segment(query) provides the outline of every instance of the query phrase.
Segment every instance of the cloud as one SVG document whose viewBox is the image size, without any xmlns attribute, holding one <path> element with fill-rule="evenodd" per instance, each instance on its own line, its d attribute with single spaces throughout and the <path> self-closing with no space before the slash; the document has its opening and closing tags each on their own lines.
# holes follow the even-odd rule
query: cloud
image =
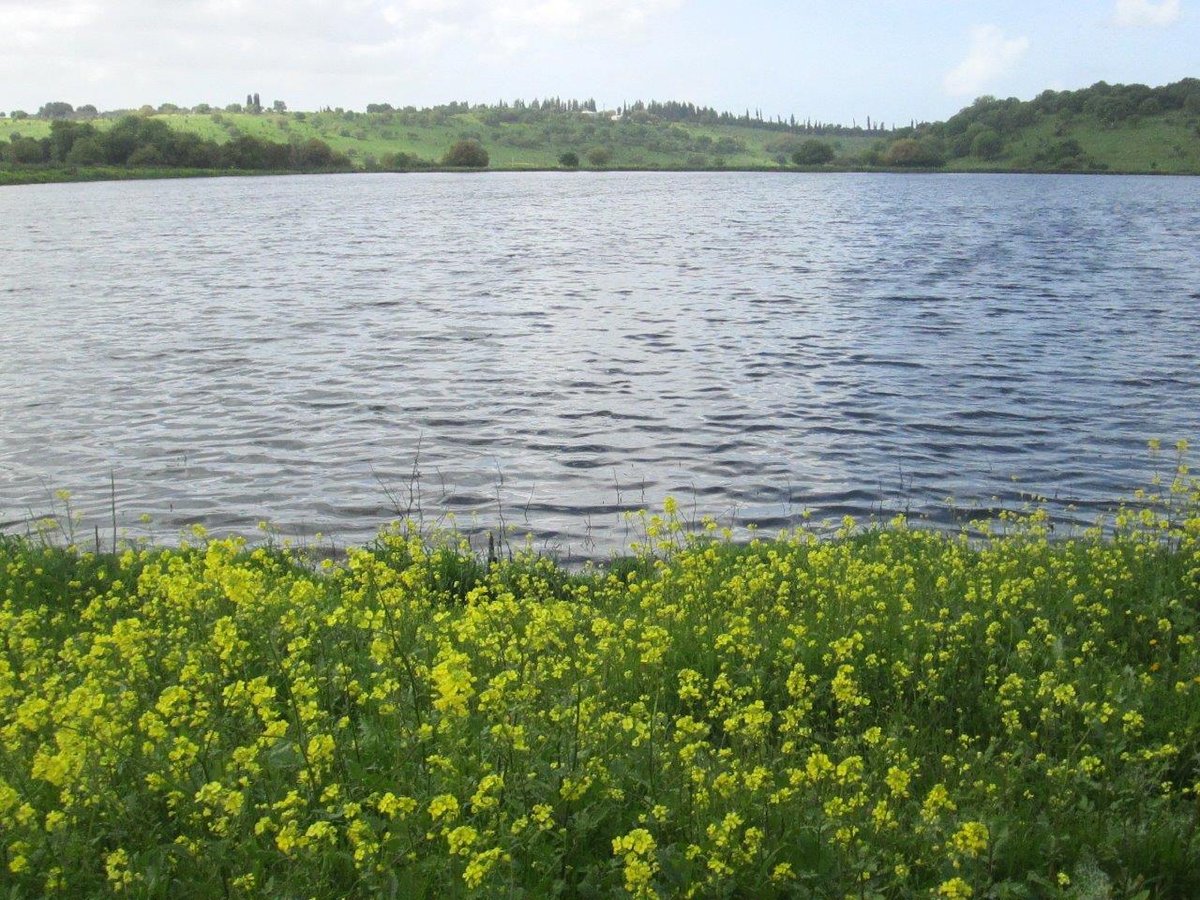
<svg viewBox="0 0 1200 900">
<path fill-rule="evenodd" d="M 1116 24 L 1123 27 L 1160 27 L 1169 25 L 1177 21 L 1181 14 L 1181 0 L 1161 0 L 1157 2 L 1150 0 L 1117 0 L 1114 18 Z"/>
<path fill-rule="evenodd" d="M 971 29 L 971 44 L 966 58 L 946 75 L 943 82 L 946 92 L 954 96 L 978 96 L 994 80 L 1011 70 L 1029 50 L 1030 42 L 1027 37 L 1009 37 L 996 25 L 982 25 Z"/>
<path fill-rule="evenodd" d="M 382 16 L 394 29 L 393 41 L 427 47 L 451 40 L 465 39 L 479 43 L 493 54 L 515 53 L 546 37 L 569 41 L 616 35 L 629 36 L 641 31 L 657 16 L 681 8 L 684 0 L 535 0 L 531 3 L 515 0 L 395 0 L 382 8 Z"/>
<path fill-rule="evenodd" d="M 427 102 L 497 90 L 488 85 L 505 83 L 496 73 L 521 66 L 536 71 L 535 58 L 573 53 L 598 58 L 637 39 L 653 37 L 662 17 L 684 6 L 687 0 L 0 0 L 0 29 L 8 51 L 0 55 L 0 82 L 8 104 L 34 104 L 42 94 L 108 107 L 168 99 L 184 103 L 242 97 L 250 87 L 289 92 L 289 102 L 314 105 L 368 96 Z M 29 77 L 30 70 L 40 72 L 36 84 Z M 559 89 L 555 78 L 544 89 Z M 79 96 L 84 85 L 91 96 Z"/>
</svg>

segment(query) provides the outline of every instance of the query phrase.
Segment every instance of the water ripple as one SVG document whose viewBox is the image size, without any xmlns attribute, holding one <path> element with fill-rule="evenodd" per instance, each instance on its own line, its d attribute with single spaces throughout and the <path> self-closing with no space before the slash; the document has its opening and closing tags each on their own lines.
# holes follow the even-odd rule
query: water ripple
<svg viewBox="0 0 1200 900">
<path fill-rule="evenodd" d="M 111 472 L 121 521 L 136 533 L 138 514 L 150 514 L 159 540 L 187 522 L 240 532 L 267 518 L 283 532 L 323 532 L 361 542 L 398 512 L 417 508 L 432 520 L 452 512 L 467 532 L 505 522 L 566 553 L 601 554 L 622 548 L 634 534 L 622 514 L 675 492 L 689 513 L 771 528 L 797 522 L 807 509 L 826 517 L 904 509 L 947 523 L 946 496 L 987 509 L 1039 493 L 1082 522 L 1147 478 L 1146 438 L 1200 433 L 1199 292 L 1200 180 L 1077 177 L 616 175 L 357 176 L 65 185 L 0 189 L 0 521 L 51 509 L 53 488 L 70 488 L 87 527 L 109 521 Z"/>
</svg>

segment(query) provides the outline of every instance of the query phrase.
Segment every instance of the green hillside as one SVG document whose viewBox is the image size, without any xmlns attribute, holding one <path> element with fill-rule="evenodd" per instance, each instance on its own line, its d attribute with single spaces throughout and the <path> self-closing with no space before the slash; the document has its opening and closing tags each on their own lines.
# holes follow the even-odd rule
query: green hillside
<svg viewBox="0 0 1200 900">
<path fill-rule="evenodd" d="M 245 170 L 412 169 L 442 166 L 451 147 L 465 140 L 484 148 L 492 169 L 598 168 L 645 169 L 795 168 L 864 169 L 912 168 L 957 171 L 1092 171 L 1200 174 L 1200 79 L 1188 79 L 1162 87 L 1097 84 L 1079 91 L 1046 92 L 1029 101 L 983 97 L 945 122 L 896 127 L 870 123 L 864 128 L 795 121 L 771 121 L 678 103 L 637 103 L 618 111 L 597 111 L 574 100 L 473 106 L 457 103 L 421 110 L 372 103 L 367 112 L 340 110 L 305 112 L 248 110 L 237 103 L 220 112 L 204 106 L 188 112 L 172 106 L 86 116 L 64 103 L 46 104 L 36 116 L 0 117 L 0 183 L 71 176 L 77 166 L 166 167 L 194 170 Z M 89 137 L 85 152 L 69 153 L 76 137 Z M 128 133 L 120 140 L 110 137 L 115 127 Z"/>
</svg>

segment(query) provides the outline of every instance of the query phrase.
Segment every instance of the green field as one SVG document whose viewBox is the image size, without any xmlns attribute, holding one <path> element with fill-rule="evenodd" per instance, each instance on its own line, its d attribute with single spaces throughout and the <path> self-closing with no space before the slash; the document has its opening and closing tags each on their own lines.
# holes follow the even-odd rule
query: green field
<svg viewBox="0 0 1200 900">
<path fill-rule="evenodd" d="M 1102 528 L 1052 538 L 1045 514 L 1005 515 L 972 537 L 915 530 L 901 520 L 822 538 L 803 531 L 737 546 L 707 524 L 683 522 L 673 504 L 639 520 L 644 537 L 636 556 L 578 572 L 529 553 L 489 562 L 453 539 L 396 527 L 339 563 L 197 534 L 175 550 L 132 547 L 114 555 L 25 538 L 0 539 L 0 851 L 6 896 L 259 897 L 712 897 L 1175 898 L 1200 896 L 1200 481 L 1188 478 L 1181 441 L 1176 474 Z"/>
<path fill-rule="evenodd" d="M 1028 166 L 1031 158 L 1054 143 L 1074 138 L 1089 156 L 1116 172 L 1182 174 L 1200 174 L 1200 136 L 1197 132 L 1197 117 L 1173 113 L 1109 129 L 1087 119 L 1064 125 L 1051 119 L 1020 130 L 1006 147 L 1005 156 L 993 162 L 967 157 L 950 161 L 950 169 L 965 171 L 997 168 L 998 163 L 1020 168 Z"/>
<path fill-rule="evenodd" d="M 436 164 L 458 139 L 476 139 L 489 151 L 491 169 L 542 169 L 559 167 L 559 156 L 570 150 L 579 154 L 587 167 L 587 152 L 599 146 L 612 155 L 605 168 L 705 168 L 725 166 L 732 168 L 779 167 L 779 156 L 796 140 L 790 135 L 746 126 L 658 125 L 625 125 L 575 115 L 565 129 L 560 121 L 553 127 L 505 123 L 488 126 L 483 115 L 468 113 L 431 117 L 428 123 L 405 124 L 383 115 L 352 114 L 351 118 L 336 113 L 274 114 L 221 113 L 213 115 L 179 114 L 156 116 L 174 129 L 223 143 L 241 133 L 280 144 L 316 138 L 345 153 L 359 168 L 375 166 L 389 154 L 406 153 Z M 7 141 L 13 133 L 37 139 L 50 135 L 49 121 L 4 119 L 0 121 L 0 141 Z M 828 140 L 843 155 L 857 155 L 874 143 L 867 137 L 847 136 Z M 110 119 L 95 119 L 94 124 L 103 129 L 111 125 Z"/>
<path fill-rule="evenodd" d="M 179 112 L 172 106 L 157 114 L 149 107 L 124 121 L 116 114 L 87 120 L 99 133 L 83 125 L 67 103 L 44 108 L 41 118 L 0 119 L 0 184 L 75 178 L 72 160 L 92 166 L 85 177 L 97 177 L 96 166 L 105 163 L 144 171 L 148 165 L 204 168 L 287 171 L 402 170 L 440 168 L 450 148 L 463 141 L 475 142 L 487 153 L 490 169 L 527 170 L 573 167 L 571 156 L 584 168 L 637 169 L 870 170 L 1102 172 L 1200 174 L 1200 80 L 1186 79 L 1163 87 L 1097 84 L 1079 91 L 1045 92 L 1028 101 L 982 97 L 946 121 L 890 130 L 763 121 L 679 103 L 637 104 L 621 113 L 590 111 L 574 103 L 486 106 L 451 105 L 418 110 L 372 105 L 373 111 L 269 112 Z M 71 154 L 76 138 L 67 139 L 71 127 L 83 129 L 81 151 Z M 52 116 L 66 116 L 63 126 L 54 126 Z"/>
</svg>

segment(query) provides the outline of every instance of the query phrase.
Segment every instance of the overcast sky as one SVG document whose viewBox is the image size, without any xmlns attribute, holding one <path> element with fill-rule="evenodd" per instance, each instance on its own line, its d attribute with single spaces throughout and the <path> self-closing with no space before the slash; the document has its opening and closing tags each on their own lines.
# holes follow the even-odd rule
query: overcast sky
<svg viewBox="0 0 1200 900">
<path fill-rule="evenodd" d="M 259 91 L 265 104 L 280 98 L 295 110 L 328 106 L 361 109 L 369 102 L 426 105 L 457 99 L 475 102 L 554 95 L 595 99 L 606 107 L 637 98 L 682 99 L 724 108 L 836 121 L 941 119 L 983 93 L 1028 98 L 1047 88 L 1076 88 L 1100 81 L 1160 84 L 1200 74 L 1200 0 L 742 0 L 736 3 L 711 0 L 387 0 L 0 0 L 0 110 L 35 109 L 48 100 L 95 104 L 102 109 L 163 103 L 224 105 Z"/>
</svg>

